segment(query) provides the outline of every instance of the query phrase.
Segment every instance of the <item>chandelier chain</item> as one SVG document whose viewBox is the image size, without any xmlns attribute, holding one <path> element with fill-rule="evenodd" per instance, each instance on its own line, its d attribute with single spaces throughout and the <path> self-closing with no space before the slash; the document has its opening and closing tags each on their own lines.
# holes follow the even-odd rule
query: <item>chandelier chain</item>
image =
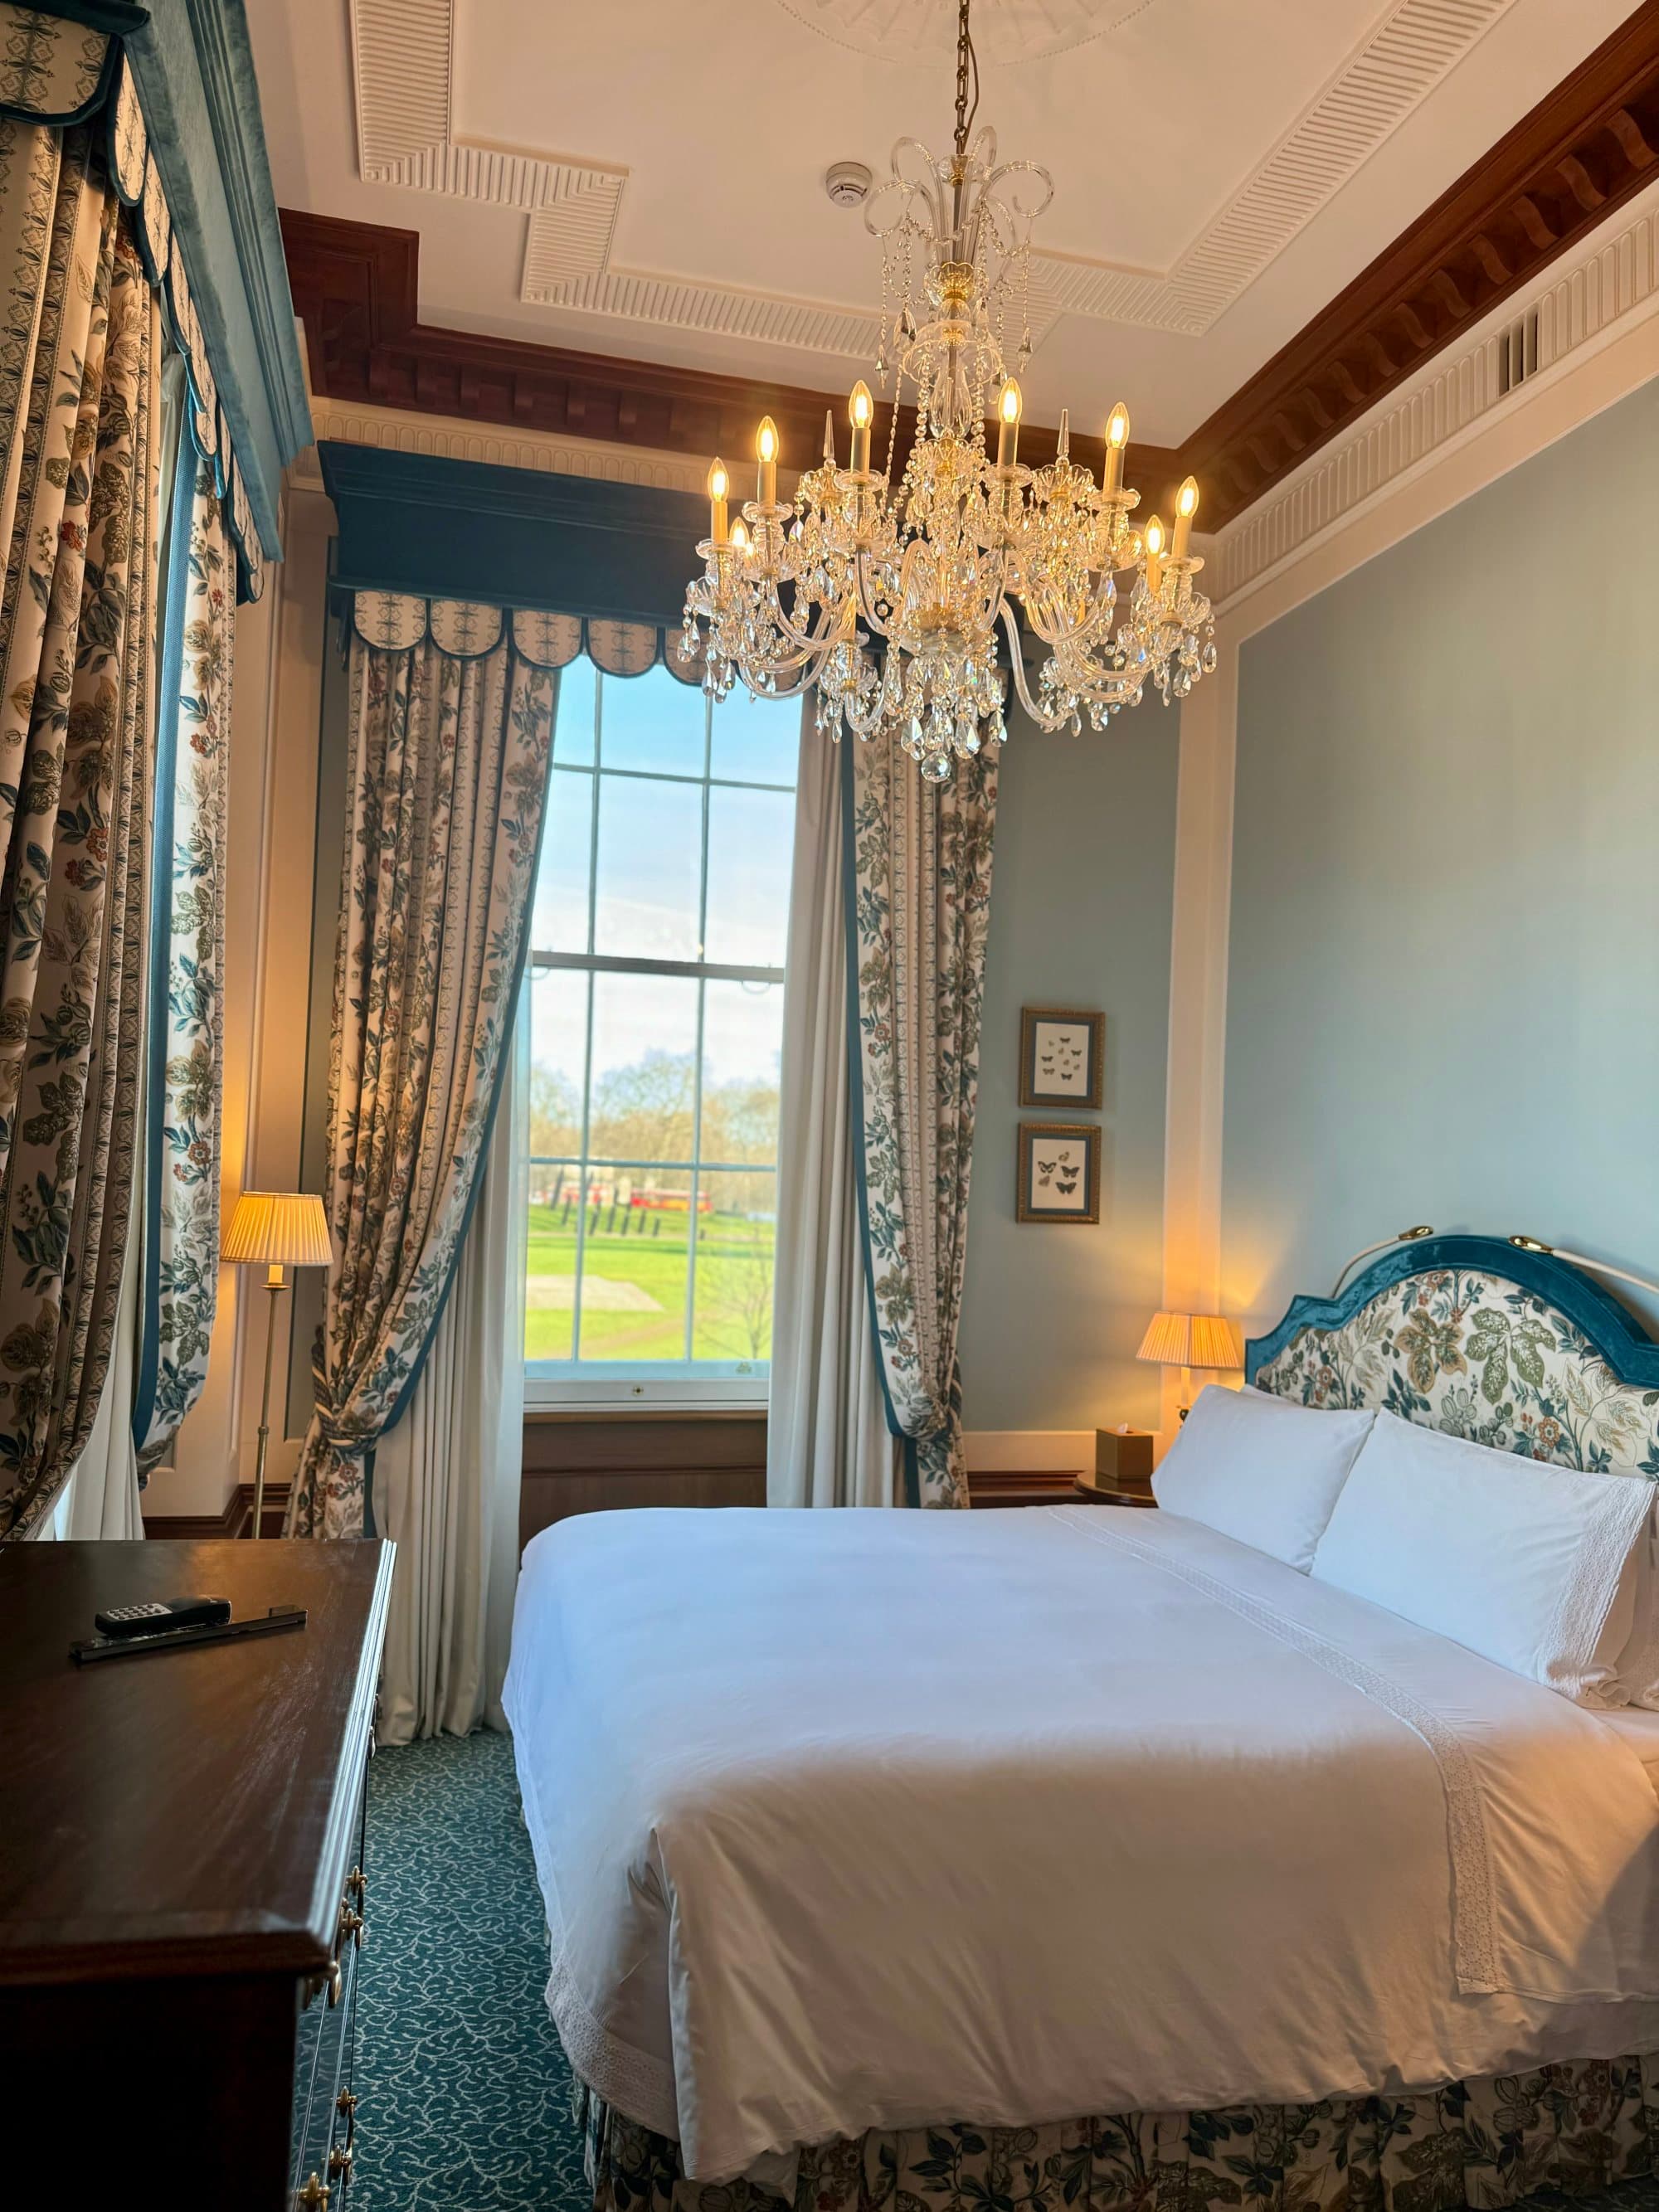
<svg viewBox="0 0 1659 2212">
<path fill-rule="evenodd" d="M 966 156 L 969 134 L 979 101 L 979 83 L 976 55 L 972 40 L 969 23 L 970 0 L 960 0 L 957 60 L 955 112 L 955 151 L 959 161 Z M 969 106 L 970 70 L 972 82 L 972 106 Z"/>
</svg>

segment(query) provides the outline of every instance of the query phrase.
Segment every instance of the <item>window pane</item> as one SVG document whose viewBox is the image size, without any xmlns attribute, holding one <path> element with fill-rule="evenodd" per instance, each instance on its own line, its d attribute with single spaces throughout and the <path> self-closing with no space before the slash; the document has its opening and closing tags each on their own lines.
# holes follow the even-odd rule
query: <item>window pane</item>
<svg viewBox="0 0 1659 2212">
<path fill-rule="evenodd" d="M 703 1202 L 699 1210 L 694 1354 L 697 1358 L 759 1363 L 770 1359 L 775 1218 L 775 1178 L 770 1172 L 757 1172 L 705 1175 L 700 1184 Z"/>
<path fill-rule="evenodd" d="M 686 1171 L 664 1169 L 591 1170 L 583 1273 L 580 1358 L 583 1362 L 678 1362 L 685 1357 L 685 1311 L 691 1176 Z"/>
<path fill-rule="evenodd" d="M 607 776 L 600 777 L 598 894 L 594 949 L 600 954 L 653 959 L 695 960 L 699 957 L 702 786 Z"/>
<path fill-rule="evenodd" d="M 776 1154 L 783 1002 L 783 985 L 712 981 L 706 984 L 702 1157 L 711 1161 L 774 1163 Z"/>
<path fill-rule="evenodd" d="M 711 773 L 716 778 L 795 787 L 797 778 L 802 710 L 800 700 L 761 701 L 744 692 L 736 690 L 713 709 Z"/>
<path fill-rule="evenodd" d="M 793 794 L 714 787 L 709 791 L 708 888 L 705 958 L 721 963 L 782 967 L 786 956 L 792 862 L 794 801 Z"/>
<path fill-rule="evenodd" d="M 585 653 L 560 672 L 554 744 L 554 761 L 557 764 L 592 766 L 594 761 L 594 738 L 598 674 Z"/>
<path fill-rule="evenodd" d="M 602 764 L 607 769 L 702 778 L 705 772 L 706 702 L 700 688 L 682 684 L 659 664 L 638 678 L 600 677 Z"/>
<path fill-rule="evenodd" d="M 578 1172 L 574 1167 L 532 1164 L 530 1169 L 525 1336 L 525 1356 L 528 1361 L 568 1360 L 572 1355 L 574 1303 Z"/>
<path fill-rule="evenodd" d="M 593 1159 L 690 1161 L 693 1149 L 696 1050 L 698 983 L 692 979 L 602 973 L 594 976 L 593 1066 L 589 1157 Z"/>
<path fill-rule="evenodd" d="M 532 921 L 532 946 L 536 951 L 585 951 L 588 950 L 592 820 L 595 779 L 592 774 L 555 769 L 550 778 Z"/>
<path fill-rule="evenodd" d="M 580 1153 L 586 1042 L 588 977 L 580 972 L 553 969 L 532 974 L 530 991 L 531 1054 L 528 1153 L 532 1160 L 578 1158 Z M 532 1168 L 532 1188 L 538 1178 Z"/>
</svg>

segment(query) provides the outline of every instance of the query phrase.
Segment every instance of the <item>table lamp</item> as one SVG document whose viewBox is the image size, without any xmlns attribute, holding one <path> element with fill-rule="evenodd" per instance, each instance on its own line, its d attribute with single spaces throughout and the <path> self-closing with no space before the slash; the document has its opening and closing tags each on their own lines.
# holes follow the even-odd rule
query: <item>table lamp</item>
<svg viewBox="0 0 1659 2212">
<path fill-rule="evenodd" d="M 1224 1316 L 1159 1311 L 1154 1315 L 1136 1354 L 1139 1359 L 1182 1368 L 1179 1419 L 1184 1422 L 1189 1409 L 1192 1368 L 1235 1370 L 1243 1365 L 1243 1346 L 1237 1324 Z"/>
<path fill-rule="evenodd" d="M 290 1267 L 328 1266 L 332 1255 L 327 1218 L 321 1198 L 313 1194 L 244 1191 L 238 1198 L 222 1243 L 221 1261 L 234 1264 L 264 1262 L 268 1267 L 266 1287 L 270 1295 L 260 1422 L 258 1426 L 252 1537 L 261 1537 L 268 1438 L 276 1298 L 291 1286 L 284 1273 Z"/>
</svg>

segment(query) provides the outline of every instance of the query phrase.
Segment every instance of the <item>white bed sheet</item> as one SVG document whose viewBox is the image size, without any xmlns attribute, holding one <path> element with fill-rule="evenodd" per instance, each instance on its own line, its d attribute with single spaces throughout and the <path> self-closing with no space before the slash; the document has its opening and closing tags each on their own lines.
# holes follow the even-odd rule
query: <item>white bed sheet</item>
<svg viewBox="0 0 1659 2212">
<path fill-rule="evenodd" d="M 1547 2060 L 1659 2048 L 1659 1808 L 1643 1770 L 1598 1717 L 1457 1646 L 1176 1515 L 1121 1516 L 1083 1506 L 996 1515 L 631 1511 L 571 1519 L 534 1540 L 524 1557 L 506 1702 L 554 1950 L 548 2000 L 576 2072 L 629 2117 L 679 2140 L 689 2174 L 725 2179 L 807 2142 L 951 2118 L 1018 2125 L 1091 2112 L 1194 2109 L 1417 2088 Z"/>
<path fill-rule="evenodd" d="M 1637 1754 L 1655 1790 L 1659 1796 L 1659 1712 L 1632 1707 L 1601 1711 L 1598 1717 Z"/>
</svg>

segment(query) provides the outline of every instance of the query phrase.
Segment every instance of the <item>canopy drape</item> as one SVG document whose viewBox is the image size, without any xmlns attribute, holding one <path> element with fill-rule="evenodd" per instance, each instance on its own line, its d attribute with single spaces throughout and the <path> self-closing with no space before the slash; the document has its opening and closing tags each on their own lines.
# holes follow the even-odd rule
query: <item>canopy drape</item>
<svg viewBox="0 0 1659 2212">
<path fill-rule="evenodd" d="M 349 634 L 349 757 L 342 908 L 337 946 L 329 1081 L 327 1201 L 334 1244 L 314 1378 L 317 1399 L 290 1497 L 289 1529 L 298 1535 L 352 1536 L 372 1526 L 367 1481 L 375 1441 L 404 1412 L 442 1313 L 477 1192 L 521 978 L 549 769 L 557 674 L 533 657 L 534 634 L 485 607 L 434 621 L 428 602 L 374 595 L 383 605 L 357 610 Z"/>
<path fill-rule="evenodd" d="M 6 277 L 0 343 L 0 524 L 9 556 L 0 620 L 0 1532 L 27 1534 L 46 1512 L 91 1435 L 109 1361 L 129 1232 L 137 1092 L 144 893 L 155 690 L 153 631 L 159 482 L 161 314 L 122 204 L 96 157 L 90 130 L 0 120 L 0 269 Z"/>
<path fill-rule="evenodd" d="M 177 479 L 157 758 L 149 1049 L 141 1352 L 131 1419 L 141 1479 L 161 1460 L 206 1383 L 219 1272 L 226 847 L 228 826 L 230 703 L 234 659 L 236 558 L 212 466 L 186 447 Z"/>
<path fill-rule="evenodd" d="M 890 1428 L 904 1440 L 907 1493 L 912 1504 L 968 1505 L 957 1346 L 964 1270 L 997 789 L 997 765 L 990 755 L 961 764 L 944 785 L 925 782 L 893 735 L 842 745 L 851 1079 L 868 1287 Z"/>
</svg>

